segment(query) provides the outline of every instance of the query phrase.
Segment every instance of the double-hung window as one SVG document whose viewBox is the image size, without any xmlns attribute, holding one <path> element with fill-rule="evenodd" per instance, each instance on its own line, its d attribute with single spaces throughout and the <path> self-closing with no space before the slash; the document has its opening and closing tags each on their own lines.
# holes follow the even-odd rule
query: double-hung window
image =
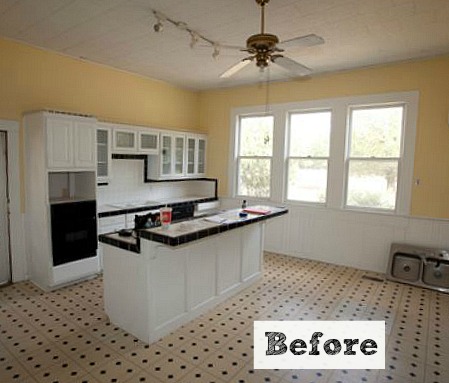
<svg viewBox="0 0 449 383">
<path fill-rule="evenodd" d="M 400 104 L 392 105 L 365 107 L 350 107 L 349 112 L 346 179 L 346 206 L 358 208 L 378 209 L 390 211 L 395 211 L 397 204 L 399 170 L 403 151 L 402 142 L 405 106 Z"/>
<path fill-rule="evenodd" d="M 328 172 L 330 142 L 331 122 L 331 111 L 325 110 L 323 111 L 315 111 L 297 112 L 289 114 L 287 154 L 287 164 L 288 168 L 287 183 L 287 200 L 317 203 L 326 203 Z"/>
<path fill-rule="evenodd" d="M 268 199 L 275 203 L 298 204 L 321 208 L 354 210 L 374 213 L 408 215 L 410 211 L 413 180 L 416 127 L 419 96 L 418 92 L 402 92 L 337 98 L 271 105 L 269 110 L 262 106 L 237 108 L 232 113 L 234 126 L 230 160 L 230 195 L 237 198 L 244 197 L 251 199 Z"/>
<path fill-rule="evenodd" d="M 271 197 L 271 179 L 273 148 L 273 140 L 274 118 L 270 115 L 262 116 L 239 116 L 237 160 L 237 195 L 242 196 L 265 198 Z"/>
</svg>

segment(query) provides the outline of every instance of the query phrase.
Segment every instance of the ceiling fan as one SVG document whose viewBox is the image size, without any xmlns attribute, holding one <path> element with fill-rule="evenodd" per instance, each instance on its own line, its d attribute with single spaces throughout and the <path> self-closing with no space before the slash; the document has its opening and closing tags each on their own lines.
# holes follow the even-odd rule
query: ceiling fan
<svg viewBox="0 0 449 383">
<path fill-rule="evenodd" d="M 323 44 L 325 40 L 321 37 L 313 34 L 297 37 L 280 42 L 278 37 L 273 34 L 265 33 L 265 6 L 271 0 L 255 0 L 257 4 L 261 6 L 261 32 L 253 35 L 248 38 L 246 42 L 246 48 L 240 50 L 251 54 L 220 75 L 220 78 L 228 78 L 234 75 L 249 64 L 251 62 L 255 61 L 257 67 L 263 70 L 268 67 L 270 63 L 274 63 L 287 70 L 295 77 L 309 75 L 313 70 L 283 55 L 284 49 L 293 46 L 313 46 Z"/>
</svg>

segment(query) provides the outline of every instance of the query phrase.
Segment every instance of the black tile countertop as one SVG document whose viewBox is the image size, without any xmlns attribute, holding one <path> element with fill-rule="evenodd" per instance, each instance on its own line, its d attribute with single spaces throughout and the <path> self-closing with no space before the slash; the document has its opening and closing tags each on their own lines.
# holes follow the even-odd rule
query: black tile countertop
<svg viewBox="0 0 449 383">
<path fill-rule="evenodd" d="M 193 198 L 179 198 L 172 201 L 164 201 L 160 202 L 154 201 L 150 201 L 136 205 L 130 204 L 127 207 L 126 204 L 108 205 L 102 205 L 98 210 L 98 217 L 101 218 L 114 216 L 126 214 L 142 212 L 142 211 L 155 210 L 166 206 L 174 208 L 193 205 L 195 204 L 209 202 L 218 201 L 218 197 L 197 197 Z"/>
<path fill-rule="evenodd" d="M 134 230 L 131 236 L 122 236 L 117 232 L 102 234 L 98 237 L 100 242 L 108 244 L 128 251 L 136 253 L 140 253 L 140 239 Z"/>
<path fill-rule="evenodd" d="M 127 250 L 138 253 L 140 252 L 140 239 L 155 241 L 170 246 L 178 246 L 210 236 L 218 234 L 254 223 L 283 215 L 288 213 L 288 209 L 283 207 L 261 206 L 257 206 L 257 208 L 263 208 L 270 211 L 266 214 L 249 214 L 245 217 L 239 217 L 240 209 L 227 210 L 213 216 L 184 220 L 180 222 L 174 223 L 167 227 L 161 227 L 146 229 L 142 229 L 135 232 L 135 238 L 131 237 L 121 237 L 117 233 L 105 234 L 99 236 L 100 242 L 106 243 Z M 254 205 L 250 208 L 256 208 Z"/>
</svg>

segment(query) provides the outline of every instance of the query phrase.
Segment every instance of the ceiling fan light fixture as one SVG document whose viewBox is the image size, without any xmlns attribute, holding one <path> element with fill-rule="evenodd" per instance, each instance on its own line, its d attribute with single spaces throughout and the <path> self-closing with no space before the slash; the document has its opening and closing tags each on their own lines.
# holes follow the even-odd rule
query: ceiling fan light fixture
<svg viewBox="0 0 449 383">
<path fill-rule="evenodd" d="M 297 37 L 281 42 L 277 36 L 269 33 L 265 33 L 265 7 L 271 0 L 254 0 L 260 7 L 260 33 L 252 35 L 246 40 L 246 48 L 239 49 L 250 54 L 240 62 L 235 64 L 223 73 L 220 77 L 225 78 L 231 77 L 239 71 L 250 62 L 254 61 L 257 67 L 263 72 L 265 68 L 269 67 L 272 62 L 286 70 L 292 75 L 296 77 L 310 75 L 312 70 L 296 61 L 284 56 L 284 47 L 295 46 L 302 46 L 306 47 L 323 44 L 325 40 L 319 36 L 312 34 Z"/>
</svg>

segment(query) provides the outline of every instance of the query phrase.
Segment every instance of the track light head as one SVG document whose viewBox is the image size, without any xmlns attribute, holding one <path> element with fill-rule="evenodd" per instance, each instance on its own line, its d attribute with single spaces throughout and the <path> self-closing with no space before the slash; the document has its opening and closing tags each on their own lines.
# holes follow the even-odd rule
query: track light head
<svg viewBox="0 0 449 383">
<path fill-rule="evenodd" d="M 163 25 L 161 20 L 158 20 L 156 24 L 154 24 L 153 28 L 155 32 L 157 32 L 158 33 L 163 31 L 164 25 Z"/>
<path fill-rule="evenodd" d="M 212 55 L 213 59 L 217 60 L 220 53 L 220 48 L 218 44 L 214 44 L 213 47 L 213 51 Z"/>
</svg>

